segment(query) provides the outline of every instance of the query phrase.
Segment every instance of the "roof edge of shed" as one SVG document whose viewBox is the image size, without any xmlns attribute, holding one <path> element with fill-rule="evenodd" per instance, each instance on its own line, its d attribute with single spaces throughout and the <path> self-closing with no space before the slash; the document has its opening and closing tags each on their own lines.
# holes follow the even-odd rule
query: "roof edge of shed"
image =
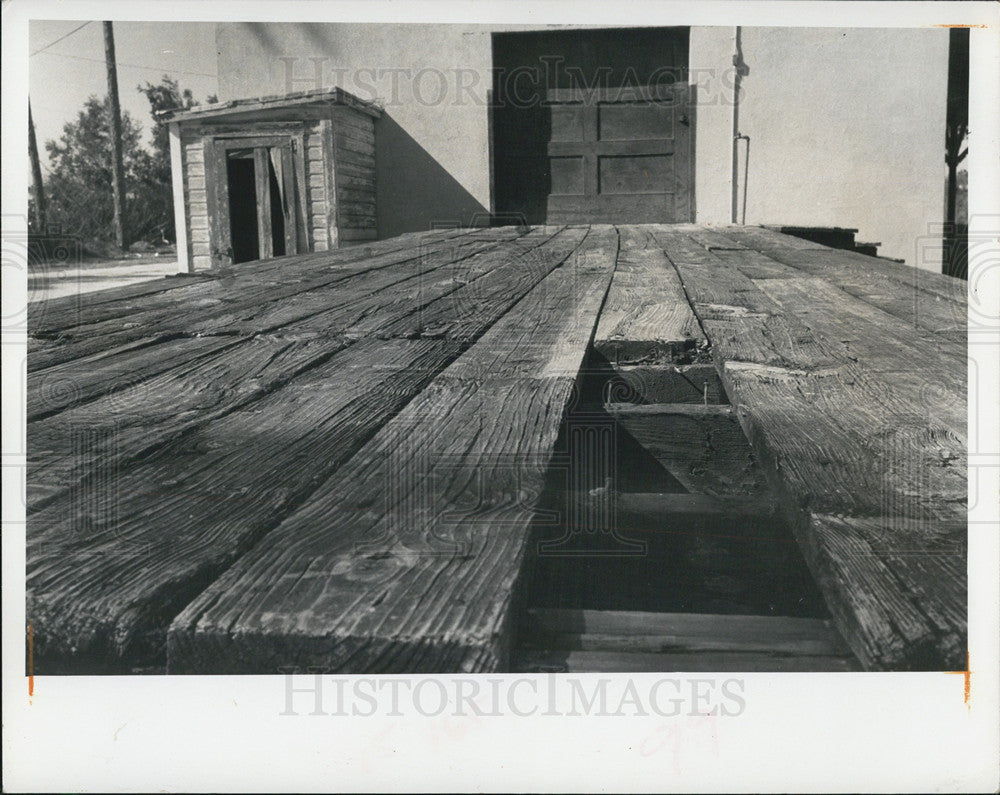
<svg viewBox="0 0 1000 795">
<path fill-rule="evenodd" d="M 332 104 L 347 106 L 376 118 L 382 116 L 382 108 L 375 102 L 363 100 L 338 87 L 331 89 L 315 89 L 284 94 L 232 100 L 187 108 L 177 108 L 158 111 L 155 116 L 160 120 L 167 122 L 179 122 L 251 113 L 255 111 Z"/>
</svg>

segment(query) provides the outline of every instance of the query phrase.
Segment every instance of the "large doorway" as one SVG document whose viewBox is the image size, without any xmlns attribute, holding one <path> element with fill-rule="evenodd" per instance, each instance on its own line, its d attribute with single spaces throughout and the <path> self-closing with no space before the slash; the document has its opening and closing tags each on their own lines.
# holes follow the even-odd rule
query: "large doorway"
<svg viewBox="0 0 1000 795">
<path fill-rule="evenodd" d="M 246 262 L 297 253 L 294 175 L 291 140 L 278 138 L 252 139 L 220 139 L 215 142 L 215 170 L 221 179 L 215 202 L 216 261 L 221 264 Z"/>
<path fill-rule="evenodd" d="M 497 215 L 522 216 L 529 223 L 663 223 L 693 221 L 693 156 L 694 110 L 688 85 L 688 30 L 682 27 L 497 34 L 493 37 L 494 78 L 493 139 L 494 201 Z"/>
</svg>

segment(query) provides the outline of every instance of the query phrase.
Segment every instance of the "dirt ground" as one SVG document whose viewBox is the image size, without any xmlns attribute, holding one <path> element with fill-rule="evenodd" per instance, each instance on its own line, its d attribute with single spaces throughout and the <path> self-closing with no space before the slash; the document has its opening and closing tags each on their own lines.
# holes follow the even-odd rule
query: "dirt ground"
<svg viewBox="0 0 1000 795">
<path fill-rule="evenodd" d="M 71 267 L 39 267 L 28 276 L 28 303 L 73 295 L 78 295 L 164 277 L 178 272 L 178 263 L 174 256 L 159 257 L 147 256 L 128 260 L 96 260 L 83 262 Z"/>
</svg>

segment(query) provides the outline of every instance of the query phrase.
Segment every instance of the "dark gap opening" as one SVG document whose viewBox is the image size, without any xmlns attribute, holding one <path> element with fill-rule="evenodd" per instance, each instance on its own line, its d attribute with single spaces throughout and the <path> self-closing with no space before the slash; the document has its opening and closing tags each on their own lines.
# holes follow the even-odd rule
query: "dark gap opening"
<svg viewBox="0 0 1000 795">
<path fill-rule="evenodd" d="M 268 162 L 272 245 L 273 256 L 281 256 L 286 253 L 285 242 L 284 201 L 281 186 L 275 168 L 272 153 L 280 153 L 280 149 L 269 150 Z"/>
<path fill-rule="evenodd" d="M 260 258 L 258 230 L 255 169 L 252 150 L 237 150 L 227 154 L 227 187 L 229 202 L 230 237 L 231 241 L 233 262 L 238 263 L 256 260 Z"/>
<path fill-rule="evenodd" d="M 639 438 L 603 407 L 606 401 L 643 405 L 644 400 L 616 401 L 614 368 L 592 353 L 578 388 L 578 399 L 564 420 L 530 545 L 525 605 L 529 608 L 750 615 L 828 618 L 829 614 L 788 525 L 780 515 L 702 514 L 669 515 L 633 509 L 629 494 L 700 494 L 723 501 L 729 496 L 766 499 L 769 492 L 750 447 L 730 414 L 712 410 L 729 403 L 722 386 L 703 416 L 664 419 L 662 447 Z M 682 445 L 671 447 L 674 429 L 720 444 L 714 423 L 725 423 L 726 446 L 717 452 L 710 449 L 703 459 L 684 461 Z M 714 455 L 735 460 L 744 477 L 728 479 L 710 472 Z M 702 401 L 686 402 L 697 416 Z M 690 486 L 692 482 L 707 484 L 703 491 Z M 522 640 L 531 628 L 522 626 Z"/>
</svg>

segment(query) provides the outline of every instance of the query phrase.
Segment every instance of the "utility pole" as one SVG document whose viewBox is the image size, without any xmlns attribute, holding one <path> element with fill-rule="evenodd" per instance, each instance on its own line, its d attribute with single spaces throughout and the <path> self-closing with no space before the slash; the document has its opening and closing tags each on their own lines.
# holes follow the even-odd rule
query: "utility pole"
<svg viewBox="0 0 1000 795">
<path fill-rule="evenodd" d="M 35 130 L 33 122 L 29 98 L 28 109 L 28 116 L 29 154 L 32 173 L 34 200 L 34 219 L 36 227 L 38 233 L 44 233 L 46 226 L 46 205 Z"/>
<path fill-rule="evenodd" d="M 948 171 L 947 182 L 944 241 L 945 261 L 942 268 L 945 274 L 961 278 L 968 278 L 967 269 L 968 241 L 967 219 L 959 219 L 957 209 L 958 167 L 967 155 L 969 149 L 961 149 L 968 136 L 969 72 L 969 28 L 952 28 L 950 32 L 946 119 L 945 160 Z"/>
<path fill-rule="evenodd" d="M 122 145 L 122 127 L 118 88 L 112 21 L 103 21 L 109 102 L 111 119 L 112 175 L 114 215 L 114 228 L 116 244 L 121 249 L 125 248 L 126 241 L 124 225 L 124 198 L 125 190 Z"/>
</svg>

